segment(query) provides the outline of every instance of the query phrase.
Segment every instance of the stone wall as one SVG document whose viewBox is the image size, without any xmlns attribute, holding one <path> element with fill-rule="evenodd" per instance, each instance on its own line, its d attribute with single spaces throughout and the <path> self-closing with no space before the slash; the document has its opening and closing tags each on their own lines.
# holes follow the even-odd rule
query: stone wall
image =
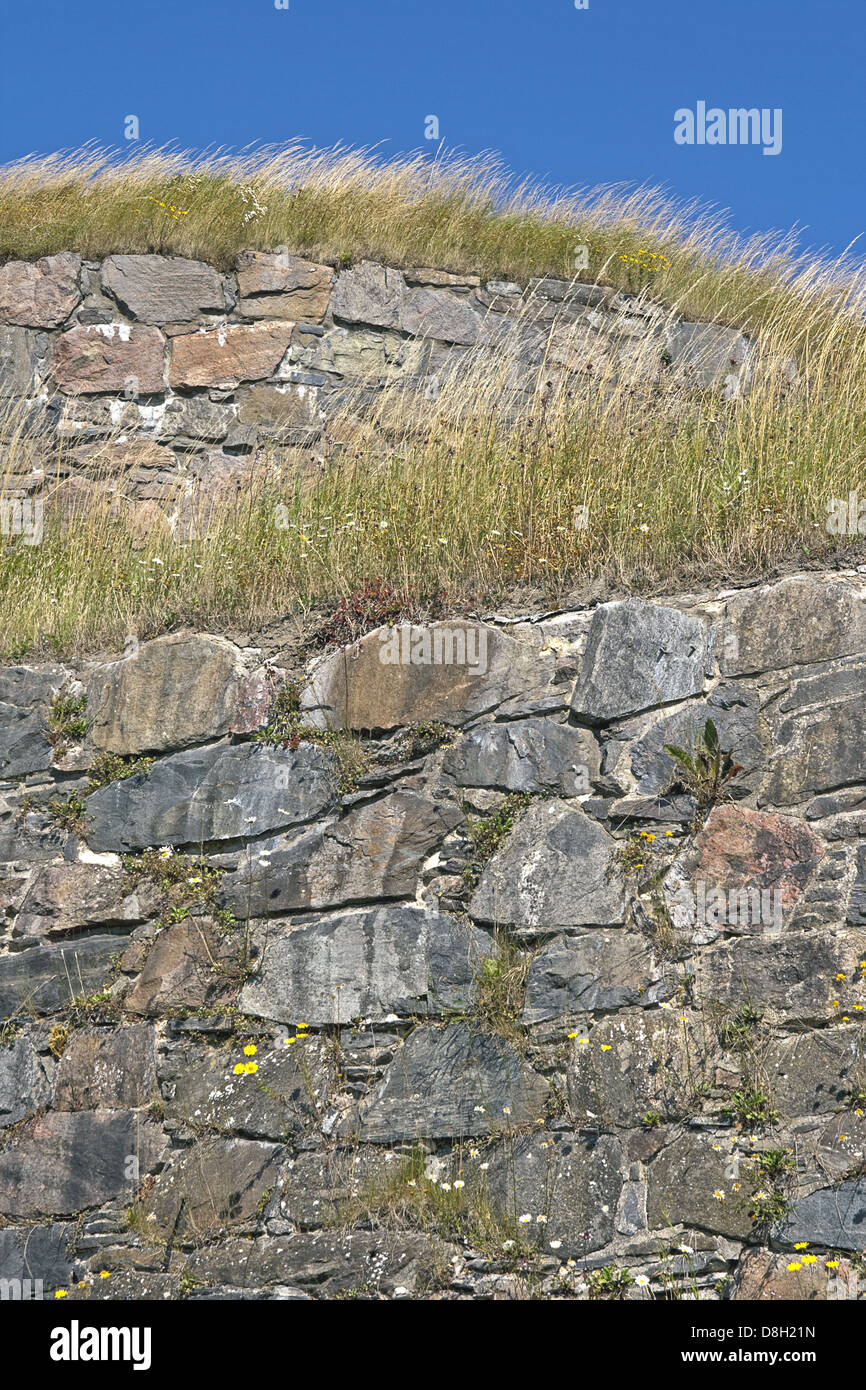
<svg viewBox="0 0 866 1390">
<path fill-rule="evenodd" d="M 116 660 L 0 669 L 0 1278 L 34 1278 L 78 1298 L 360 1296 L 478 1298 L 684 1295 L 765 1300 L 862 1296 L 866 1189 L 866 575 L 846 572 L 650 602 L 636 599 L 551 615 L 380 630 L 315 658 L 299 688 L 285 684 L 280 652 L 237 648 L 220 636 L 177 634 L 134 646 Z M 303 297 L 305 316 L 329 312 L 330 272 L 275 274 L 261 257 L 251 262 L 243 295 Z M 369 272 L 339 278 L 334 305 L 392 332 L 389 277 Z M 119 261 L 103 283 L 146 320 L 167 317 L 152 281 L 146 298 Z M 184 269 L 188 315 L 221 311 L 227 280 Z M 72 267 L 66 293 L 33 282 L 45 318 L 91 312 Z M 185 381 L 208 361 L 210 338 L 188 337 Z M 692 778 L 666 748 L 679 745 L 705 768 Z M 476 287 L 441 290 L 468 317 Z M 270 343 L 274 319 L 263 319 L 242 342 Z M 104 359 L 125 340 L 93 336 Z M 318 351 L 343 331 L 326 326 Z M 161 336 L 161 321 L 132 332 Z"/>
<path fill-rule="evenodd" d="M 477 362 L 516 399 L 554 381 L 626 380 L 651 390 L 665 382 L 716 387 L 731 397 L 748 388 L 758 365 L 754 343 L 732 328 L 686 322 L 645 299 L 598 286 L 543 278 L 524 286 L 423 268 L 402 271 L 367 262 L 347 269 L 307 261 L 283 251 L 242 253 L 235 269 L 224 274 L 201 262 L 155 255 L 112 255 L 99 264 L 70 253 L 0 266 L 0 412 L 16 408 L 37 439 L 0 449 L 0 473 L 6 493 L 35 494 L 50 473 L 57 503 L 56 472 L 74 477 L 79 497 L 95 469 L 152 523 L 188 519 L 191 495 L 235 492 L 251 476 L 260 450 L 302 449 L 319 463 L 342 441 L 337 422 L 347 410 L 371 407 L 384 387 L 398 385 L 433 398 Z"/>
</svg>

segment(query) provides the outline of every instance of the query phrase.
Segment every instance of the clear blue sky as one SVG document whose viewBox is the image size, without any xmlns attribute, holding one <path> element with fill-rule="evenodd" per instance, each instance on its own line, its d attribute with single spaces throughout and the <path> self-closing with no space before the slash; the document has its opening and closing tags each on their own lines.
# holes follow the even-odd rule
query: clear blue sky
<svg viewBox="0 0 866 1390">
<path fill-rule="evenodd" d="M 696 197 L 730 209 L 732 226 L 744 231 L 805 226 L 805 244 L 838 250 L 866 229 L 864 158 L 866 116 L 866 0 L 589 0 L 589 9 L 577 11 L 573 0 L 292 0 L 284 11 L 268 0 L 0 0 L 0 161 L 91 141 L 123 145 L 123 118 L 138 115 L 142 140 L 191 147 L 275 142 L 301 136 L 319 145 L 379 143 L 385 153 L 432 147 L 424 138 L 424 117 L 437 115 L 445 145 L 469 151 L 498 150 L 514 170 L 568 185 L 618 182 L 663 184 L 682 199 Z M 707 106 L 783 108 L 783 148 L 779 156 L 764 156 L 760 147 L 677 146 L 673 138 L 675 109 Z"/>
</svg>

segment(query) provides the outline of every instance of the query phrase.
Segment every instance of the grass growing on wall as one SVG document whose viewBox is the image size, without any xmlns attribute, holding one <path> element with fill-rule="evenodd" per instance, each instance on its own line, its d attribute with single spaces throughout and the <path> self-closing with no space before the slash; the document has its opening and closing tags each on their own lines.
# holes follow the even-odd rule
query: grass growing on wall
<svg viewBox="0 0 866 1390">
<path fill-rule="evenodd" d="M 44 533 L 41 545 L 2 542 L 0 565 L 0 650 L 6 657 L 35 652 L 63 655 L 189 624 L 218 631 L 231 622 L 249 628 L 282 615 L 330 605 L 370 583 L 391 584 L 412 611 L 436 595 L 441 607 L 483 611 L 517 593 L 556 603 L 589 583 L 632 590 L 766 574 L 779 565 L 817 563 L 841 549 L 855 555 L 860 537 L 827 535 L 827 504 L 856 490 L 866 502 L 866 357 L 861 278 L 837 265 L 774 262 L 756 246 L 717 264 L 724 246 L 710 227 L 688 229 L 653 195 L 585 204 L 525 197 L 495 211 L 504 191 L 475 165 L 404 161 L 380 168 L 359 154 L 306 155 L 291 150 L 246 167 L 214 161 L 193 173 L 187 161 L 153 154 L 118 172 L 81 158 L 18 167 L 0 176 L 0 254 L 36 256 L 51 251 L 170 251 L 230 263 L 240 246 L 284 244 L 313 255 L 417 263 L 520 278 L 546 271 L 568 276 L 576 240 L 592 246 L 592 275 L 638 290 L 675 311 L 748 325 L 756 339 L 757 365 L 752 391 L 728 401 L 717 391 L 685 391 L 668 372 L 652 385 L 598 372 L 564 377 L 551 362 L 531 371 L 512 356 L 470 355 L 443 381 L 435 402 L 393 383 L 369 410 L 348 398 L 315 463 L 303 450 L 259 449 L 249 489 L 196 526 L 142 535 L 141 510 L 98 490 L 70 503 L 61 460 L 44 484 Z M 11 408 L 0 420 L 0 475 L 40 447 L 27 416 Z M 639 286 L 621 256 L 646 247 L 662 250 L 670 264 Z M 103 446 L 92 444 L 87 471 L 99 476 Z"/>
<path fill-rule="evenodd" d="M 772 235 L 743 240 L 728 231 L 722 217 L 693 206 L 680 207 L 652 188 L 628 192 L 615 187 L 568 192 L 513 180 L 495 157 L 409 155 L 385 161 L 366 150 L 316 149 L 294 142 L 242 155 L 177 153 L 147 148 L 121 162 L 96 147 L 15 162 L 0 169 L 0 259 L 30 259 L 72 248 L 93 259 L 113 253 L 160 253 L 199 257 L 228 270 L 242 248 L 289 249 L 338 264 L 372 257 L 393 266 L 428 266 L 522 281 L 545 274 L 572 278 L 578 246 L 587 246 L 590 265 L 579 277 L 633 291 L 652 281 L 654 296 L 687 317 L 718 319 L 753 329 L 796 308 L 806 286 L 822 295 L 827 308 L 857 292 L 845 261 L 825 262 L 796 254 L 790 239 Z"/>
</svg>

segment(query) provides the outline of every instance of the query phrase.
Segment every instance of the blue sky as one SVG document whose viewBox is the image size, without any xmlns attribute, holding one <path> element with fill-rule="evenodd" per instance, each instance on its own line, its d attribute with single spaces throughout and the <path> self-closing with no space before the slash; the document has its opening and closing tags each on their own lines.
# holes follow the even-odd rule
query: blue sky
<svg viewBox="0 0 866 1390">
<path fill-rule="evenodd" d="M 259 0 L 0 0 L 0 27 L 5 52 L 0 97 L 0 161 L 92 141 L 123 146 L 124 117 L 139 116 L 141 140 L 190 147 L 268 143 L 302 136 L 315 143 L 380 144 L 384 153 L 434 147 L 425 138 L 425 117 L 437 115 L 445 145 L 471 152 L 497 150 L 514 170 L 568 185 L 621 182 L 662 184 L 680 198 L 696 198 L 730 209 L 732 226 L 746 232 L 802 226 L 806 245 L 838 251 L 866 229 L 863 146 L 866 129 L 866 3 L 862 0 L 595 0 L 578 12 L 573 0 L 289 0 L 288 10 Z M 777 157 L 752 146 L 675 145 L 674 111 L 698 104 L 783 109 L 783 146 Z"/>
</svg>

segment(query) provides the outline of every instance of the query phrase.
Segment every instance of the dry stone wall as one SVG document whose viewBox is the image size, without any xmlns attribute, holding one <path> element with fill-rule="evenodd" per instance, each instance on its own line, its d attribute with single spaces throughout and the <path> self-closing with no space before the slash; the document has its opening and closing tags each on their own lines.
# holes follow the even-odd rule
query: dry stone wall
<svg viewBox="0 0 866 1390">
<path fill-rule="evenodd" d="M 195 632 L 158 638 L 111 660 L 0 669 L 0 1274 L 81 1298 L 431 1296 L 451 1298 L 594 1297 L 600 1290 L 745 1299 L 862 1298 L 866 1191 L 866 574 L 801 575 L 742 590 L 610 603 L 552 615 L 381 629 L 313 660 L 299 692 L 286 688 L 279 656 Z M 271 295 L 336 306 L 392 330 L 393 278 L 282 269 L 251 257 L 240 300 Z M 197 267 L 159 293 L 117 257 L 103 284 L 150 323 L 219 311 L 228 282 Z M 30 278 L 31 319 L 80 312 L 78 267 Z M 739 771 L 715 786 L 709 719 Z M 695 781 L 669 753 L 670 745 L 706 761 Z M 270 344 L 272 318 L 248 331 Z"/>
<path fill-rule="evenodd" d="M 69 251 L 34 262 L 11 261 L 0 267 L 0 410 L 18 409 L 36 438 L 0 452 L 4 495 L 33 496 L 51 475 L 53 506 L 62 505 L 56 472 L 71 479 L 67 494 L 79 504 L 93 478 L 95 444 L 101 442 L 99 487 L 113 486 L 149 526 L 168 525 L 183 532 L 204 524 L 193 499 L 232 495 L 253 476 L 260 450 L 302 449 L 319 464 L 342 444 L 337 422 L 347 409 L 374 405 L 383 387 L 398 385 L 432 397 L 478 361 L 517 398 L 565 376 L 576 381 L 624 379 L 649 390 L 667 380 L 717 389 L 732 397 L 748 388 L 758 367 L 754 344 L 733 328 L 684 321 L 649 301 L 599 286 L 546 278 L 522 285 L 430 269 L 399 270 L 368 262 L 344 269 L 277 252 L 244 251 L 232 271 L 223 273 L 202 262 L 158 255 L 114 255 L 95 263 Z"/>
</svg>

